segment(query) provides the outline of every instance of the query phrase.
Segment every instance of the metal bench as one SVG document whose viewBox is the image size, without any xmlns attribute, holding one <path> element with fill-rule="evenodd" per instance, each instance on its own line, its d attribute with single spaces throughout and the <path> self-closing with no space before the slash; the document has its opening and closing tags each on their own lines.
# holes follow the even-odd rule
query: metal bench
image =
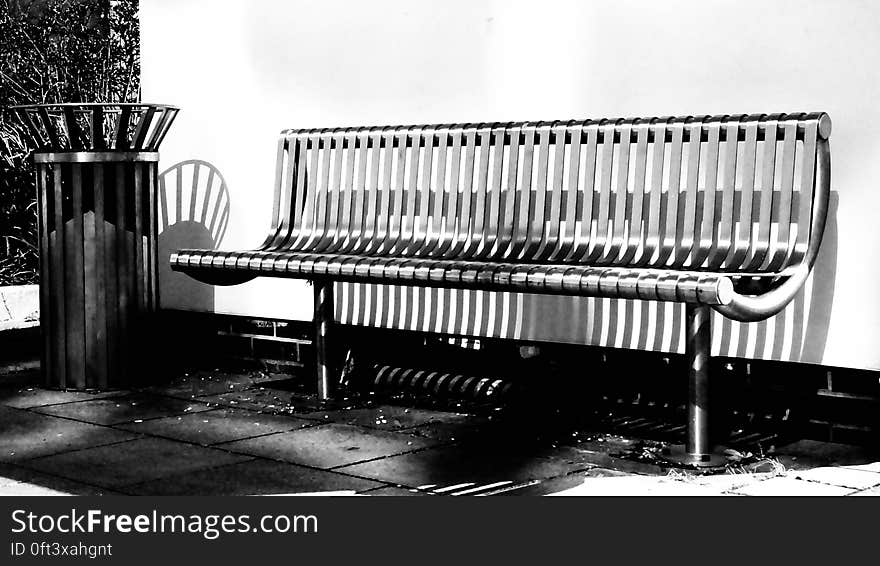
<svg viewBox="0 0 880 566">
<path fill-rule="evenodd" d="M 708 438 L 708 360 L 710 352 L 710 308 L 738 321 L 757 321 L 779 313 L 801 288 L 816 258 L 825 225 L 830 182 L 829 117 L 825 113 L 757 115 L 322 129 L 283 131 L 278 144 L 275 197 L 269 234 L 260 248 L 247 251 L 182 250 L 171 256 L 172 268 L 211 284 L 238 284 L 259 276 L 302 278 L 314 281 L 317 367 L 320 396 L 332 393 L 326 344 L 333 314 L 333 281 L 344 281 L 682 302 L 686 304 L 686 346 L 690 383 L 687 445 L 674 458 L 696 465 L 716 464 Z"/>
</svg>

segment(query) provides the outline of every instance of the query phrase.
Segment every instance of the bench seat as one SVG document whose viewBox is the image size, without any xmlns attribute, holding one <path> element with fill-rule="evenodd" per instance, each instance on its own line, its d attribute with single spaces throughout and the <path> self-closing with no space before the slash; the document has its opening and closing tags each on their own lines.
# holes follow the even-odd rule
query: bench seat
<svg viewBox="0 0 880 566">
<path fill-rule="evenodd" d="M 175 268 L 192 274 L 203 280 L 212 278 L 212 272 L 219 282 L 239 272 L 248 280 L 255 275 L 341 281 L 552 294 L 654 300 L 719 305 L 728 304 L 733 296 L 733 283 L 728 275 L 674 270 L 483 262 L 416 258 L 399 258 L 263 251 L 235 252 L 220 252 L 211 250 L 187 249 L 178 252 L 171 260 Z"/>
</svg>

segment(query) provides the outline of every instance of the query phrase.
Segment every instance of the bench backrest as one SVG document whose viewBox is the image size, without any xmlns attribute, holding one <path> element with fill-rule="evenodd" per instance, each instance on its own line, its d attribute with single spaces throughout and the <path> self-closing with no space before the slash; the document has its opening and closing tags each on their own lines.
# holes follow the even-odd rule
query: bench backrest
<svg viewBox="0 0 880 566">
<path fill-rule="evenodd" d="M 817 176 L 828 179 L 830 119 L 824 114 L 629 119 L 531 123 L 418 126 L 283 131 L 278 147 L 275 207 L 265 249 L 509 262 L 532 262 L 689 269 L 739 273 L 778 273 L 803 261 L 823 224 L 828 190 L 817 190 Z"/>
</svg>

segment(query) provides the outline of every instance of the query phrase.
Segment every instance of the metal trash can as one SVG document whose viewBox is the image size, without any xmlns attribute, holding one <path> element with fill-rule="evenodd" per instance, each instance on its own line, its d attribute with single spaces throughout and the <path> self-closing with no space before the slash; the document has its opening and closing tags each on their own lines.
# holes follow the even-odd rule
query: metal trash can
<svg viewBox="0 0 880 566">
<path fill-rule="evenodd" d="M 151 341 L 145 331 L 158 305 L 157 268 L 157 218 L 156 211 L 158 148 L 179 110 L 172 106 L 149 104 L 45 104 L 14 107 L 38 144 L 34 157 L 39 211 L 40 291 L 43 373 L 46 387 L 85 390 L 126 387 L 141 381 L 138 377 Z"/>
</svg>

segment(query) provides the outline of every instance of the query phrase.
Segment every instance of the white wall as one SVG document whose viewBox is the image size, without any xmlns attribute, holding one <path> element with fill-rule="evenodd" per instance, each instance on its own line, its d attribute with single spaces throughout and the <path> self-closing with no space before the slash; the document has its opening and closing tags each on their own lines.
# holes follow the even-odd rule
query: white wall
<svg viewBox="0 0 880 566">
<path fill-rule="evenodd" d="M 832 116 L 833 187 L 836 205 L 813 283 L 788 311 L 767 323 L 739 326 L 716 319 L 715 353 L 793 360 L 851 367 L 880 369 L 880 221 L 880 138 L 871 132 L 880 119 L 880 80 L 875 66 L 880 57 L 880 2 L 800 0 L 556 2 L 390 0 L 363 2 L 284 0 L 141 0 L 143 100 L 176 104 L 183 108 L 162 149 L 163 168 L 188 159 L 205 160 L 224 175 L 231 205 L 222 249 L 256 247 L 264 236 L 271 206 L 275 137 L 281 128 L 658 115 L 825 111 Z M 337 314 L 345 320 L 416 328 L 671 350 L 679 349 L 680 308 L 553 297 L 491 297 L 478 293 L 392 291 L 345 285 Z M 302 282 L 264 279 L 236 287 L 207 289 L 165 271 L 161 290 L 165 306 L 257 315 L 309 319 L 312 295 Z M 165 234 L 165 246 L 188 246 L 205 239 L 196 229 Z"/>
</svg>

